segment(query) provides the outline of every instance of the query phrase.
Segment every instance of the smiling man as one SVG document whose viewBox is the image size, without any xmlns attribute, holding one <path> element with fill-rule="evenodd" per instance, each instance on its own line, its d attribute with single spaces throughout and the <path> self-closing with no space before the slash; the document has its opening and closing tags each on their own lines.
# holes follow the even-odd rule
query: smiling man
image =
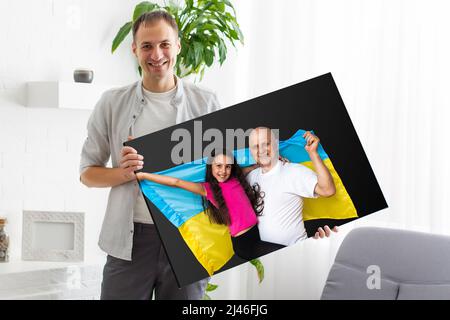
<svg viewBox="0 0 450 320">
<path fill-rule="evenodd" d="M 123 142 L 132 137 L 139 137 L 200 116 L 219 109 L 219 103 L 214 93 L 179 79 L 173 71 L 181 47 L 178 35 L 178 28 L 174 18 L 164 11 L 154 11 L 140 16 L 134 23 L 132 49 L 142 69 L 142 80 L 125 87 L 105 92 L 95 108 L 88 122 L 88 136 L 83 146 L 80 167 L 80 181 L 88 187 L 111 187 L 99 241 L 100 248 L 108 254 L 103 274 L 101 299 L 151 299 L 153 295 L 157 299 L 201 299 L 204 293 L 206 280 L 178 289 L 175 278 L 138 185 L 134 172 L 143 168 L 144 158 L 132 147 L 123 147 Z M 112 168 L 105 167 L 111 156 Z"/>
<path fill-rule="evenodd" d="M 283 163 L 279 160 L 278 139 L 270 128 L 262 127 L 257 127 L 250 133 L 249 142 L 250 151 L 258 166 L 246 176 L 250 185 L 258 184 L 264 194 L 264 207 L 258 224 L 261 240 L 287 246 L 308 238 L 303 219 L 303 198 L 329 197 L 334 195 L 336 190 L 333 179 L 328 169 L 324 164 L 317 151 L 319 144 L 319 138 L 307 130 L 304 136 L 306 143 L 305 148 L 312 162 L 316 172 L 301 164 Z M 330 227 L 326 226 L 317 230 L 315 238 L 329 237 L 331 233 Z M 337 227 L 332 230 L 337 232 Z"/>
<path fill-rule="evenodd" d="M 143 85 L 146 90 L 157 93 L 168 92 L 176 87 L 176 79 L 174 76 L 173 69 L 176 62 L 176 58 L 180 51 L 181 47 L 178 35 L 178 28 L 175 21 L 162 19 L 156 22 L 151 19 L 145 19 L 146 15 L 141 16 L 142 23 L 135 23 L 133 27 L 133 38 L 132 49 L 143 71 Z M 161 12 L 161 17 L 165 16 Z"/>
</svg>

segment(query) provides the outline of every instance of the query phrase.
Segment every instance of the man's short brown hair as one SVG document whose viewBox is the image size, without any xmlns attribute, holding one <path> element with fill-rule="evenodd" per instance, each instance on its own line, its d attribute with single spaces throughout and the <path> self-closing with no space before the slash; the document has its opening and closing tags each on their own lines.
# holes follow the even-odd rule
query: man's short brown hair
<svg viewBox="0 0 450 320">
<path fill-rule="evenodd" d="M 175 20 L 172 15 L 170 15 L 167 11 L 161 10 L 155 10 L 157 11 L 147 12 L 142 14 L 133 24 L 132 31 L 133 37 L 133 41 L 135 41 L 135 37 L 138 30 L 141 25 L 147 26 L 159 21 L 163 20 L 169 24 L 173 28 L 176 33 L 178 38 L 178 33 L 179 31 L 178 26 Z"/>
</svg>

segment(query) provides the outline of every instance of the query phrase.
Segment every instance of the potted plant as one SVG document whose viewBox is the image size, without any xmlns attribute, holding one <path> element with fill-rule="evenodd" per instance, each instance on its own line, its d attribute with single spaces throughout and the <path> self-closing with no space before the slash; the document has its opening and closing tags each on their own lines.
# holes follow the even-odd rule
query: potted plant
<svg viewBox="0 0 450 320">
<path fill-rule="evenodd" d="M 140 3 L 135 7 L 131 21 L 126 22 L 119 30 L 113 41 L 111 51 L 114 52 L 131 31 L 133 23 L 141 14 L 155 10 L 165 10 L 172 14 L 178 24 L 179 30 L 179 36 L 181 44 L 181 51 L 178 57 L 175 67 L 175 72 L 179 77 L 183 77 L 193 74 L 200 75 L 200 81 L 202 78 L 206 68 L 212 66 L 216 60 L 222 65 L 226 58 L 227 54 L 227 42 L 234 46 L 237 41 L 243 43 L 243 35 L 237 22 L 235 9 L 229 0 L 184 0 L 184 6 L 171 1 L 162 6 L 156 3 L 145 1 Z"/>
</svg>

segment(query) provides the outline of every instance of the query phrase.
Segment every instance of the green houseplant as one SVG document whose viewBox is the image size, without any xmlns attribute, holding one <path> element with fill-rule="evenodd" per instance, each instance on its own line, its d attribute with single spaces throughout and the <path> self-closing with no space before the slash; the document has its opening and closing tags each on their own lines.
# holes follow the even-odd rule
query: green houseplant
<svg viewBox="0 0 450 320">
<path fill-rule="evenodd" d="M 184 6 L 172 1 L 163 5 L 147 1 L 141 2 L 135 6 L 131 21 L 126 22 L 118 31 L 113 41 L 111 50 L 112 54 L 130 33 L 134 22 L 141 14 L 155 10 L 165 10 L 173 16 L 178 24 L 181 49 L 175 67 L 175 73 L 181 78 L 192 74 L 199 75 L 201 80 L 206 69 L 212 66 L 216 60 L 221 66 L 227 57 L 227 42 L 234 46 L 237 41 L 243 44 L 243 35 L 236 18 L 236 12 L 230 0 L 184 0 Z M 255 266 L 260 283 L 264 278 L 264 266 L 258 258 L 249 262 Z M 209 293 L 217 289 L 218 285 L 208 283 L 204 299 L 210 299 Z"/>
<path fill-rule="evenodd" d="M 179 77 L 183 77 L 193 74 L 199 74 L 201 80 L 206 68 L 212 66 L 216 60 L 222 65 L 226 58 L 227 54 L 227 42 L 234 46 L 237 41 L 243 43 L 243 35 L 237 22 L 235 9 L 229 0 L 184 0 L 184 6 L 172 1 L 162 6 L 156 3 L 145 1 L 140 3 L 135 7 L 131 21 L 126 22 L 119 30 L 113 41 L 111 51 L 114 52 L 131 31 L 133 23 L 141 14 L 155 10 L 165 10 L 172 14 L 178 24 L 179 30 L 179 36 L 181 44 L 181 51 L 177 59 L 175 68 L 175 72 Z"/>
<path fill-rule="evenodd" d="M 260 283 L 263 281 L 264 277 L 264 267 L 262 263 L 259 259 L 254 259 L 250 261 L 249 261 L 256 269 L 258 278 Z M 217 289 L 218 285 L 217 285 L 209 283 L 208 282 L 205 294 L 203 298 L 205 300 L 209 300 L 211 299 L 208 293 Z"/>
</svg>

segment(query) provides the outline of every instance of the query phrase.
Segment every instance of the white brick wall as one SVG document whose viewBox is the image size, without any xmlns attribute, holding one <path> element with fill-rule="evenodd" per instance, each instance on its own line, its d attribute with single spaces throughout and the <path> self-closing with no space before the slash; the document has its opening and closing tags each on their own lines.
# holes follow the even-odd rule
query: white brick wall
<svg viewBox="0 0 450 320">
<path fill-rule="evenodd" d="M 31 109 L 17 106 L 11 107 L 0 106 L 0 134 L 1 138 L 0 161 L 0 216 L 7 216 L 9 221 L 7 229 L 11 239 L 10 253 L 12 258 L 21 258 L 22 210 L 81 211 L 86 213 L 86 231 L 85 235 L 86 251 L 86 257 L 98 255 L 100 251 L 97 247 L 97 240 L 102 221 L 107 198 L 107 189 L 88 189 L 79 182 L 78 169 L 81 147 L 85 138 L 87 120 L 91 111 L 52 109 Z"/>
<path fill-rule="evenodd" d="M 83 0 L 26 0 L 20 3 L 12 0 L 2 0 L 0 4 L 0 25 L 2 29 L 2 43 L 7 44 L 7 50 L 0 50 L 0 90 L 6 88 L 17 88 L 23 85 L 23 81 L 53 81 L 58 80 L 73 81 L 73 69 L 80 67 L 85 67 L 94 69 L 94 82 L 103 83 L 127 83 L 136 78 L 136 71 L 130 47 L 131 40 L 127 39 L 114 55 L 111 54 L 111 43 L 118 30 L 125 22 L 130 20 L 136 1 L 110 0 L 87 1 Z"/>
<path fill-rule="evenodd" d="M 0 216 L 7 216 L 9 221 L 7 228 L 10 238 L 10 254 L 13 261 L 21 258 L 22 210 L 85 211 L 85 260 L 102 254 L 97 243 L 107 201 L 108 189 L 89 189 L 81 185 L 78 180 L 79 153 L 85 138 L 86 126 L 90 111 L 61 109 L 33 109 L 24 107 L 26 102 L 25 89 L 27 81 L 73 81 L 73 70 L 79 66 L 94 69 L 94 83 L 124 85 L 137 80 L 136 66 L 131 51 L 131 41 L 129 37 L 113 55 L 110 51 L 112 40 L 120 27 L 129 20 L 137 1 L 111 0 L 27 0 L 19 2 L 12 0 L 1 0 L 0 5 L 0 28 L 2 32 L 2 43 L 7 44 L 7 50 L 0 50 Z M 227 93 L 219 96 L 224 106 L 244 99 L 241 87 L 242 81 L 233 86 L 222 86 L 216 79 L 222 79 L 225 73 L 229 79 L 240 79 L 240 74 L 235 72 L 238 61 L 233 65 L 233 59 L 236 55 L 236 50 L 230 50 L 230 55 L 224 69 L 214 68 L 205 78 L 202 85 Z M 35 298 L 61 298 L 61 294 L 55 294 L 51 289 L 36 293 Z M 73 15 L 74 8 L 80 12 L 78 27 Z M 83 293 L 80 297 L 93 296 Z M 0 281 L 3 286 L 6 275 Z"/>
<path fill-rule="evenodd" d="M 20 5 L 14 0 L 0 1 L 0 26 L 2 30 L 2 40 L 12 50 L 0 50 L 0 216 L 7 216 L 9 221 L 7 228 L 10 238 L 10 254 L 12 259 L 21 259 L 22 210 L 85 211 L 85 259 L 102 254 L 97 245 L 98 237 L 106 205 L 108 189 L 97 190 L 84 187 L 79 181 L 78 167 L 81 148 L 85 138 L 87 121 L 91 111 L 84 110 L 50 109 L 43 108 L 35 109 L 25 107 L 25 85 L 27 81 L 73 81 L 73 70 L 81 66 L 94 69 L 94 83 L 114 84 L 118 85 L 130 83 L 137 79 L 136 67 L 131 52 L 129 39 L 112 55 L 110 51 L 112 41 L 117 31 L 131 16 L 136 1 L 110 0 L 85 1 L 81 0 L 27 0 Z M 28 10 L 23 10 L 24 4 Z"/>
</svg>

